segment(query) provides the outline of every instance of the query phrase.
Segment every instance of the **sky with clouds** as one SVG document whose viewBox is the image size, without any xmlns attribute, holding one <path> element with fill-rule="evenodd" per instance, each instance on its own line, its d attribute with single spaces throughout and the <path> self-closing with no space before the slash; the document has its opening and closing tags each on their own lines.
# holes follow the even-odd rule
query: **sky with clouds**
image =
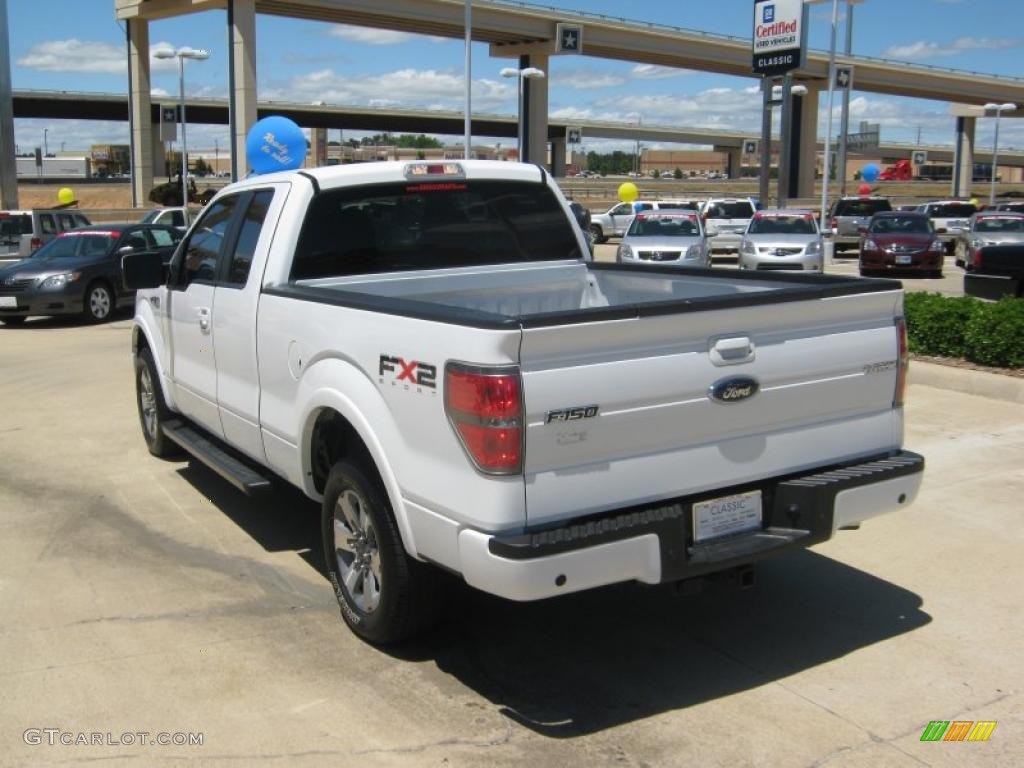
<svg viewBox="0 0 1024 768">
<path fill-rule="evenodd" d="M 257 74 L 259 99 L 369 106 L 462 110 L 464 88 L 463 41 L 378 29 L 343 26 L 261 15 L 257 17 Z M 760 99 L 756 80 L 582 56 L 551 57 L 549 107 L 551 116 L 631 122 L 639 115 L 649 124 L 760 132 Z M 866 0 L 855 8 L 853 53 L 1013 77 L 1024 77 L 1024 27 L 1007 21 L 1016 17 L 1017 0 Z M 114 20 L 114 0 L 7 0 L 13 88 L 124 93 L 127 86 L 124 25 Z M 544 0 L 545 6 L 750 38 L 751 0 L 651 0 L 635 5 L 609 0 Z M 186 91 L 193 96 L 227 96 L 226 24 L 224 11 L 210 11 L 150 23 L 151 48 L 189 46 L 210 50 L 210 60 L 186 65 Z M 880 122 L 883 141 L 914 141 L 919 133 L 925 144 L 952 144 L 954 122 L 945 103 L 853 92 L 850 121 Z M 18 119 L 15 139 L 21 152 L 41 144 L 46 127 L 50 149 L 84 149 L 93 143 L 127 143 L 127 125 L 97 121 Z M 483 113 L 516 114 L 515 83 L 498 75 L 509 60 L 490 58 L 486 44 L 473 44 L 473 109 Z M 178 92 L 177 62 L 151 58 L 153 94 L 175 98 Z M 811 8 L 810 48 L 828 49 L 831 3 Z M 190 145 L 227 146 L 226 126 L 190 126 Z M 1024 121 L 1012 120 L 1001 125 L 1000 145 L 1024 148 Z M 991 145 L 993 120 L 980 120 L 977 145 Z M 584 138 L 586 149 L 607 150 L 617 145 Z M 840 25 L 840 48 L 845 33 Z"/>
</svg>

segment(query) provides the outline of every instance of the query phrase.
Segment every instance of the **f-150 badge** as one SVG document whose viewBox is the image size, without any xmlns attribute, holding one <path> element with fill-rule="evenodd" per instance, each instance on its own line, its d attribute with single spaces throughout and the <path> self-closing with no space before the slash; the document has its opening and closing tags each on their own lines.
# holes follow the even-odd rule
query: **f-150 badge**
<svg viewBox="0 0 1024 768">
<path fill-rule="evenodd" d="M 592 418 L 598 414 L 599 409 L 598 405 L 587 405 L 554 410 L 547 412 L 544 423 L 549 424 L 553 422 L 567 422 Z"/>
<path fill-rule="evenodd" d="M 708 395 L 711 399 L 721 403 L 735 403 L 753 397 L 759 390 L 759 382 L 751 377 L 740 376 L 742 377 L 732 377 L 715 382 L 709 389 Z"/>
</svg>

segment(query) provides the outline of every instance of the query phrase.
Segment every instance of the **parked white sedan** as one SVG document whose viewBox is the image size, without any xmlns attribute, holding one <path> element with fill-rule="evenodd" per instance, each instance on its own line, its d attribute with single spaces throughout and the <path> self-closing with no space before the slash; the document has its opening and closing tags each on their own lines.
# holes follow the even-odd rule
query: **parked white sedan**
<svg viewBox="0 0 1024 768">
<path fill-rule="evenodd" d="M 701 220 L 696 211 L 674 211 L 637 213 L 617 250 L 617 261 L 624 264 L 677 265 L 704 267 L 711 266 L 710 254 Z"/>
<path fill-rule="evenodd" d="M 743 269 L 764 270 L 805 270 L 821 272 L 823 268 L 824 254 L 823 242 L 814 213 L 806 210 L 785 210 L 777 209 L 758 211 L 751 220 L 742 238 L 739 251 L 739 267 Z"/>
</svg>

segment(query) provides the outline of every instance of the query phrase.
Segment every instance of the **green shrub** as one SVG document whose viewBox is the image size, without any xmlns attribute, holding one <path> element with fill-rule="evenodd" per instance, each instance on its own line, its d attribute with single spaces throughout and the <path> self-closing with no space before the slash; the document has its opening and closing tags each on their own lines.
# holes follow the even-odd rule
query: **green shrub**
<svg viewBox="0 0 1024 768">
<path fill-rule="evenodd" d="M 1015 368 L 1024 366 L 1024 299 L 1004 298 L 995 303 L 980 302 L 968 321 L 964 332 L 965 356 L 970 361 L 985 365 Z"/>
<path fill-rule="evenodd" d="M 962 358 L 981 364 L 998 367 L 1024 367 L 1024 300 L 1006 298 L 996 303 L 987 302 L 971 297 L 948 297 L 933 293 L 913 292 L 905 295 L 904 302 L 910 351 L 919 354 Z"/>
</svg>

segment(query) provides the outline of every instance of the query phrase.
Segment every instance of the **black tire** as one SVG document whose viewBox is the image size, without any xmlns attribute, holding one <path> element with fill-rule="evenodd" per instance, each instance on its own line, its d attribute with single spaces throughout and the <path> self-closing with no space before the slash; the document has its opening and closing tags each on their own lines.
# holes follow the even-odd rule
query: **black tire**
<svg viewBox="0 0 1024 768">
<path fill-rule="evenodd" d="M 326 569 L 335 591 L 344 621 L 355 634 L 372 644 L 387 645 L 410 639 L 425 632 L 439 619 L 443 602 L 442 574 L 432 567 L 412 559 L 405 552 L 387 496 L 377 473 L 357 463 L 339 461 L 331 469 L 325 486 L 322 508 L 322 536 Z M 335 531 L 348 531 L 345 547 L 336 548 Z M 336 525 L 336 516 L 342 525 Z"/>
<path fill-rule="evenodd" d="M 589 227 L 589 229 L 595 244 L 601 244 L 607 242 L 608 238 L 604 236 L 603 231 L 599 225 L 593 224 Z"/>
<path fill-rule="evenodd" d="M 116 294 L 108 282 L 97 280 L 90 284 L 85 291 L 83 303 L 83 311 L 85 318 L 91 322 L 98 323 L 108 321 L 116 311 Z"/>
<path fill-rule="evenodd" d="M 24 316 L 7 316 L 0 318 L 4 324 L 10 326 L 17 326 L 21 325 L 28 319 Z"/>
<path fill-rule="evenodd" d="M 176 444 L 167 439 L 162 428 L 171 415 L 165 403 L 156 366 L 150 350 L 144 346 L 136 356 L 134 362 L 137 406 L 144 439 L 151 454 L 161 458 L 169 458 L 181 455 L 182 451 Z"/>
</svg>

